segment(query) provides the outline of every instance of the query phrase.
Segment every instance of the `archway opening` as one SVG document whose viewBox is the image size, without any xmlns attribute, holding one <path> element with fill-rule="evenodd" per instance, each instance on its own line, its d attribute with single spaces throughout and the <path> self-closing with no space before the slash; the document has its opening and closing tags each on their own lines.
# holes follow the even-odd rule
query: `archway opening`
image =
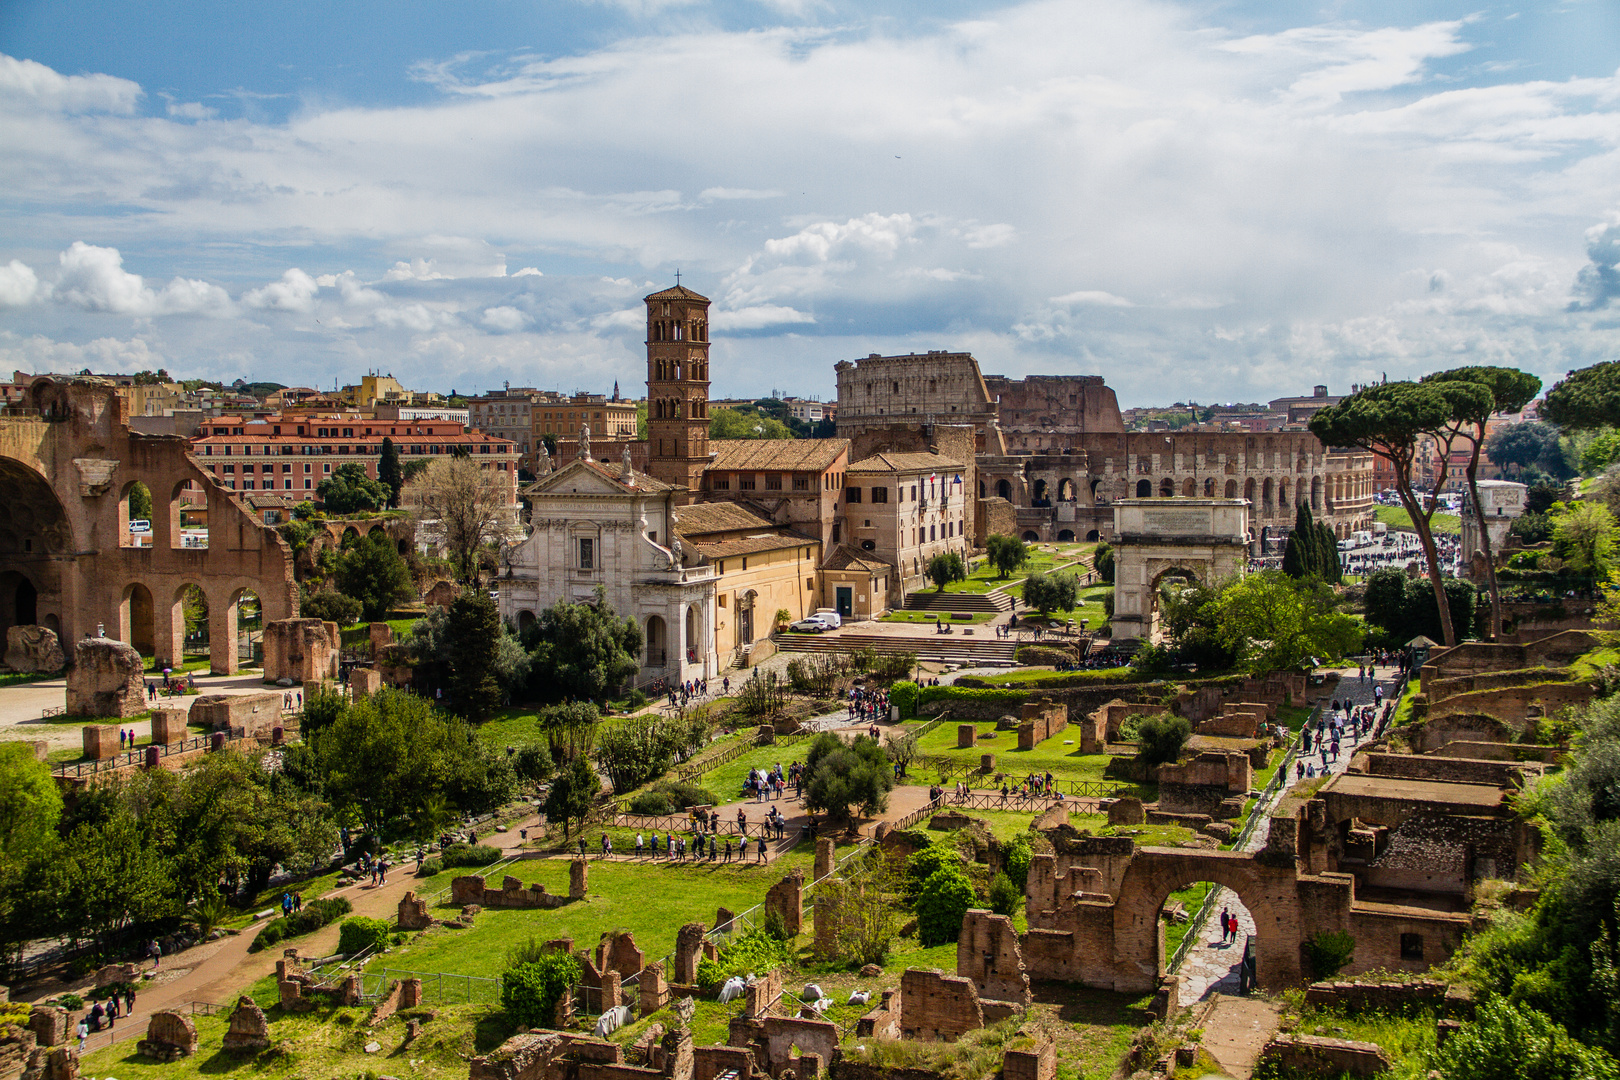
<svg viewBox="0 0 1620 1080">
<path fill-rule="evenodd" d="M 700 640 L 701 620 L 698 609 L 697 604 L 688 604 L 685 613 L 685 632 L 686 658 L 688 662 L 693 663 L 697 662 L 702 648 Z"/>
<path fill-rule="evenodd" d="M 648 618 L 645 630 L 646 637 L 644 667 L 661 668 L 666 665 L 667 633 L 666 623 L 662 616 L 653 615 Z"/>
<path fill-rule="evenodd" d="M 1173 497 L 1175 492 L 1175 487 L 1173 479 L 1166 477 L 1161 482 L 1159 492 L 1160 497 Z"/>
<path fill-rule="evenodd" d="M 197 584 L 188 584 L 181 587 L 177 595 L 183 621 L 184 631 L 182 650 L 182 661 L 201 658 L 210 658 L 210 617 L 209 605 L 206 595 Z"/>
<path fill-rule="evenodd" d="M 177 484 L 171 493 L 170 504 L 171 548 L 206 549 L 209 545 L 209 522 L 207 492 L 197 481 L 188 479 Z"/>
<path fill-rule="evenodd" d="M 0 573 L 0 643 L 12 625 L 44 625 L 55 629 L 62 612 L 60 583 L 63 563 L 60 557 L 74 550 L 73 533 L 63 508 L 53 489 L 36 470 L 18 461 L 0 457 Z"/>
<path fill-rule="evenodd" d="M 410 555 L 410 545 L 408 541 L 402 538 L 398 541 L 397 546 L 398 554 L 403 557 Z"/>
<path fill-rule="evenodd" d="M 1136 488 L 1136 498 L 1147 498 L 1152 497 L 1153 491 L 1152 481 L 1145 479 L 1138 481 Z"/>
<path fill-rule="evenodd" d="M 1037 478 L 1034 483 L 1032 491 L 1032 506 L 1049 506 L 1048 489 L 1047 480 Z"/>
<path fill-rule="evenodd" d="M 1154 578 L 1148 598 L 1149 607 L 1146 624 L 1147 640 L 1156 642 L 1161 635 L 1162 629 L 1161 625 L 1163 604 L 1183 590 L 1200 584 L 1200 579 L 1196 573 L 1184 567 L 1172 567 L 1161 572 Z"/>
<path fill-rule="evenodd" d="M 997 482 L 996 489 L 998 497 L 1011 502 L 1013 497 L 1012 485 L 1009 480 L 1003 479 Z"/>
<path fill-rule="evenodd" d="M 1235 995 L 1243 991 L 1245 957 L 1255 951 L 1250 947 L 1257 925 L 1250 911 L 1235 891 L 1212 881 L 1192 882 L 1169 893 L 1159 908 L 1158 961 L 1162 972 L 1182 975 L 1180 1005 L 1185 1007 L 1215 994 Z M 1258 966 L 1250 962 L 1248 986 L 1253 986 Z"/>
<path fill-rule="evenodd" d="M 1033 530 L 1025 530 L 1022 535 L 1022 539 L 1027 543 L 1038 542 L 1040 538 L 1038 533 Z"/>
<path fill-rule="evenodd" d="M 357 528 L 353 526 L 348 526 L 343 530 L 340 541 L 340 549 L 345 551 L 351 548 L 359 539 L 360 534 Z"/>
<path fill-rule="evenodd" d="M 1058 541 L 1065 543 L 1073 542 L 1075 537 L 1073 530 L 1067 529 L 1061 529 L 1058 534 Z"/>
<path fill-rule="evenodd" d="M 1197 492 L 1196 482 L 1193 478 L 1188 478 L 1183 482 L 1182 489 L 1182 495 L 1185 497 L 1195 497 Z"/>
<path fill-rule="evenodd" d="M 1076 485 L 1072 479 L 1065 477 L 1059 481 L 1058 488 L 1058 500 L 1064 502 L 1072 502 L 1077 501 L 1076 496 Z"/>
<path fill-rule="evenodd" d="M 244 589 L 237 592 L 232 601 L 232 620 L 235 624 L 235 635 L 237 646 L 237 658 L 239 665 L 259 667 L 263 662 L 263 614 L 260 599 L 252 589 Z"/>
<path fill-rule="evenodd" d="M 1085 539 L 1089 542 L 1100 541 L 1100 534 L 1098 530 L 1093 529 L 1087 531 Z"/>
<path fill-rule="evenodd" d="M 1237 497 L 1237 483 L 1235 479 L 1229 479 L 1225 482 L 1224 489 L 1224 497 L 1228 499 L 1233 499 Z"/>
<path fill-rule="evenodd" d="M 527 609 L 523 609 L 518 612 L 517 619 L 517 628 L 520 634 L 528 629 L 536 620 L 536 616 L 534 612 Z"/>
<path fill-rule="evenodd" d="M 135 481 L 125 486 L 120 501 L 120 546 L 127 548 L 149 548 L 153 546 L 154 528 L 153 514 L 154 506 L 150 489 L 142 481 Z"/>
<path fill-rule="evenodd" d="M 133 583 L 125 588 L 120 605 L 118 635 L 119 639 L 129 644 L 145 657 L 154 657 L 156 652 L 155 608 L 151 593 L 144 584 Z"/>
</svg>

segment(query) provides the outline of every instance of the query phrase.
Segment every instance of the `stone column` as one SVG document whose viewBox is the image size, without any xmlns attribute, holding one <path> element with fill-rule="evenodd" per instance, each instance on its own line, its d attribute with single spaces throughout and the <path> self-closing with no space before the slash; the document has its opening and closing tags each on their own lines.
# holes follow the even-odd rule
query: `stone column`
<svg viewBox="0 0 1620 1080">
<path fill-rule="evenodd" d="M 585 900 L 588 884 L 588 865 L 584 859 L 573 859 L 570 865 L 570 875 L 569 896 L 570 900 Z"/>
<path fill-rule="evenodd" d="M 229 596 L 217 593 L 207 597 L 209 607 L 210 673 L 217 675 L 235 675 L 238 670 L 236 633 L 237 629 L 236 606 L 229 601 Z"/>
<path fill-rule="evenodd" d="M 814 880 L 820 880 L 833 872 L 835 861 L 835 840 L 830 837 L 819 837 L 816 841 L 814 869 Z"/>
</svg>

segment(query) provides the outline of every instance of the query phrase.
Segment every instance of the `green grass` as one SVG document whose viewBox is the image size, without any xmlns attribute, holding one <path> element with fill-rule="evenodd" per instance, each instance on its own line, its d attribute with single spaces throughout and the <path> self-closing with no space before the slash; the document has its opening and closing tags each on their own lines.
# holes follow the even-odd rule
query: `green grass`
<svg viewBox="0 0 1620 1080">
<path fill-rule="evenodd" d="M 1060 672 L 1050 668 L 1023 668 L 974 677 L 990 685 L 1005 685 L 1070 680 L 1077 675 L 1093 676 L 1083 681 L 1100 683 L 1129 681 L 1132 669 L 1127 666 L 1084 672 Z"/>
<path fill-rule="evenodd" d="M 520 747 L 526 745 L 545 741 L 539 732 L 536 709 L 517 707 L 498 710 L 491 719 L 479 726 L 478 731 L 481 738 L 497 748 L 512 746 Z"/>
<path fill-rule="evenodd" d="M 38 673 L 16 672 L 0 674 L 0 688 L 18 685 L 24 685 L 64 677 L 61 671 L 53 673 Z"/>
<path fill-rule="evenodd" d="M 741 800 L 742 782 L 753 768 L 767 769 L 780 762 L 785 775 L 791 763 L 806 760 L 812 740 L 807 738 L 785 747 L 774 744 L 758 747 L 702 775 L 696 782 L 715 794 L 722 804 Z M 790 795 L 792 790 L 790 783 L 787 789 Z"/>
<path fill-rule="evenodd" d="M 1390 528 L 1415 532 L 1410 515 L 1404 507 L 1380 506 L 1375 507 L 1376 519 Z M 1460 534 L 1461 529 L 1460 516 L 1437 511 L 1431 519 L 1431 528 L 1434 533 Z"/>
<path fill-rule="evenodd" d="M 1113 592 L 1113 585 L 1101 585 L 1081 588 L 1077 592 L 1078 603 L 1074 608 L 1050 612 L 1050 618 L 1058 620 L 1072 619 L 1078 628 L 1082 619 L 1087 620 L 1087 629 L 1094 632 L 1109 624 L 1102 599 Z M 1022 582 L 1008 591 L 1022 600 L 1023 587 Z"/>
<path fill-rule="evenodd" d="M 501 970 L 507 949 L 535 935 L 543 940 L 571 936 L 577 948 L 593 948 L 605 930 L 631 930 L 648 963 L 672 952 L 679 927 L 695 920 L 712 926 L 717 906 L 739 913 L 763 901 L 766 890 L 795 868 L 810 872 L 813 862 L 813 847 L 802 844 L 767 866 L 710 863 L 679 865 L 623 862 L 591 862 L 587 900 L 550 911 L 488 909 L 477 916 L 471 929 L 459 931 L 435 929 L 392 951 L 385 962 L 391 967 L 492 977 Z M 570 862 L 565 859 L 527 860 L 508 871 L 526 884 L 540 882 L 549 892 L 567 894 Z M 452 876 L 473 872 L 457 869 L 428 880 L 417 892 L 429 896 Z"/>
<path fill-rule="evenodd" d="M 1197 882 L 1171 893 L 1165 904 L 1177 901 L 1181 902 L 1189 919 L 1182 923 L 1167 922 L 1165 928 L 1165 959 L 1167 963 L 1193 926 L 1193 920 L 1207 896 L 1216 886 L 1208 882 Z"/>
<path fill-rule="evenodd" d="M 369 622 L 360 622 L 348 627 L 340 629 L 341 644 L 346 647 L 352 647 L 369 641 Z M 418 616 L 408 618 L 393 618 L 385 620 L 394 633 L 396 639 L 408 632 L 420 618 Z"/>
<path fill-rule="evenodd" d="M 995 721 L 976 721 L 977 746 L 961 749 L 956 747 L 958 722 L 953 720 L 942 724 L 918 740 L 917 757 L 948 761 L 954 764 L 978 765 L 981 753 L 996 754 L 996 770 L 1019 778 L 1026 774 L 1051 772 L 1055 778 L 1069 780 L 1101 780 L 1110 756 L 1105 754 L 1082 755 L 1079 750 L 1079 731 L 1067 728 L 1027 751 L 1017 750 L 1017 731 L 996 731 Z M 919 776 L 928 775 L 928 764 L 918 761 L 911 768 Z"/>
<path fill-rule="evenodd" d="M 901 610 L 890 612 L 880 617 L 878 621 L 894 623 L 905 623 L 934 625 L 938 620 L 955 625 L 964 625 L 985 623 L 997 617 L 999 613 L 985 612 L 972 612 L 954 613 L 939 611 L 922 611 Z M 961 619 L 960 615 L 968 615 Z"/>
<path fill-rule="evenodd" d="M 1050 553 L 1031 546 L 1029 558 L 1024 565 L 1005 578 L 986 559 L 980 561 L 970 570 L 966 580 L 947 584 L 943 591 L 948 594 L 975 593 L 986 593 L 1018 581 L 1032 573 L 1050 571 L 1055 567 L 1082 558 L 1083 552 L 1094 545 L 1072 545 L 1068 551 L 1061 553 Z"/>
</svg>

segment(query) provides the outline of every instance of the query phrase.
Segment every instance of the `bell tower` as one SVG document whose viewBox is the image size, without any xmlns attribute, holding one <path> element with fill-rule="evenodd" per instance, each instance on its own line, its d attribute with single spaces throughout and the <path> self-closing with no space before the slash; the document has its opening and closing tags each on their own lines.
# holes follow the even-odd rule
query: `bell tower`
<svg viewBox="0 0 1620 1080">
<path fill-rule="evenodd" d="M 703 471 L 711 461 L 708 446 L 709 412 L 709 366 L 708 299 L 678 284 L 671 288 L 647 296 L 648 473 L 657 479 L 695 492 L 700 488 Z"/>
</svg>

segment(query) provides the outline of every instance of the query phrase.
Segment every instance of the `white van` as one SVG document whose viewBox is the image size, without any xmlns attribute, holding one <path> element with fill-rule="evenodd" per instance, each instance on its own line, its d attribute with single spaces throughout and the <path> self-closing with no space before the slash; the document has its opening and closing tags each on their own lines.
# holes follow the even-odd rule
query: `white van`
<svg viewBox="0 0 1620 1080">
<path fill-rule="evenodd" d="M 837 629 L 841 627 L 841 617 L 836 610 L 829 608 L 823 608 L 815 610 L 811 618 L 821 622 L 829 629 Z"/>
</svg>

